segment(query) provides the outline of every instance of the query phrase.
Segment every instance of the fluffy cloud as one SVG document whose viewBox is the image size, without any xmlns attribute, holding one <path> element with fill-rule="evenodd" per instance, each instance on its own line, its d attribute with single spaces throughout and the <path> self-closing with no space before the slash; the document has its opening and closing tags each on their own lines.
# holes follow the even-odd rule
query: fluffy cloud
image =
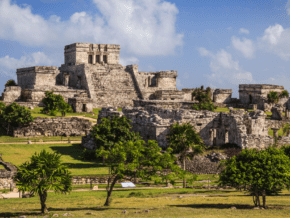
<svg viewBox="0 0 290 218">
<path fill-rule="evenodd" d="M 244 28 L 240 28 L 239 31 L 240 34 L 244 33 L 245 34 L 249 34 L 249 30 L 248 30 Z"/>
<path fill-rule="evenodd" d="M 31 54 L 27 56 L 22 56 L 20 59 L 16 59 L 12 57 L 6 56 L 2 58 L 0 58 L 0 73 L 1 75 L 10 76 L 14 78 L 15 80 L 16 76 L 15 72 L 17 68 L 21 68 L 33 66 L 50 65 L 52 65 L 55 61 L 46 56 L 43 52 L 37 52 Z"/>
<path fill-rule="evenodd" d="M 290 39 L 289 41 L 290 35 L 290 28 L 284 29 L 280 24 L 276 24 L 273 26 L 269 26 L 264 32 L 263 36 L 259 38 L 258 37 L 257 43 L 260 49 L 265 50 L 276 55 L 277 55 L 284 60 L 289 60 L 290 54 Z"/>
<path fill-rule="evenodd" d="M 232 40 L 232 44 L 234 47 L 236 49 L 243 53 L 243 55 L 247 58 L 252 58 L 254 54 L 255 49 L 253 45 L 253 42 L 249 39 L 243 38 L 243 40 L 241 40 L 238 38 L 234 36 L 233 36 L 231 40 Z"/>
<path fill-rule="evenodd" d="M 211 87 L 218 87 L 216 86 L 224 87 L 226 83 L 227 84 L 231 84 L 235 86 L 242 83 L 253 83 L 254 81 L 251 73 L 243 70 L 241 68 L 238 61 L 234 61 L 232 58 L 231 54 L 226 51 L 222 49 L 218 52 L 215 54 L 201 47 L 201 48 L 197 49 L 199 50 L 200 55 L 209 57 L 210 59 L 210 68 L 212 72 L 212 74 L 206 76 Z"/>
<path fill-rule="evenodd" d="M 47 20 L 40 16 L 32 13 L 30 6 L 25 6 L 21 7 L 16 4 L 11 3 L 11 0 L 0 0 L 0 39 L 16 41 L 27 46 L 40 46 L 52 48 L 58 48 L 74 42 L 84 42 L 116 44 L 120 44 L 126 51 L 136 55 L 166 55 L 174 52 L 175 48 L 182 45 L 183 34 L 177 34 L 175 30 L 176 15 L 178 14 L 178 10 L 174 4 L 165 1 L 155 0 L 105 0 L 93 0 L 102 16 L 97 15 L 91 16 L 84 11 L 75 13 L 66 21 L 61 21 L 60 17 L 53 15 Z"/>
</svg>

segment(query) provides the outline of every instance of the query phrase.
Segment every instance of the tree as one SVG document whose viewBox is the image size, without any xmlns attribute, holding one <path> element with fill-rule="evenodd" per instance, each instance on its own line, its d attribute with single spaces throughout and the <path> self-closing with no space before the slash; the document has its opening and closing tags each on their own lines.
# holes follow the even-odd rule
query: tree
<svg viewBox="0 0 290 218">
<path fill-rule="evenodd" d="M 113 148 L 116 143 L 130 141 L 135 141 L 140 140 L 142 139 L 139 134 L 129 130 L 133 127 L 128 123 L 132 121 L 124 116 L 121 117 L 115 116 L 112 118 L 110 117 L 102 119 L 100 124 L 92 127 L 92 131 L 91 134 L 94 139 L 94 141 L 98 147 L 99 148 L 102 146 L 105 150 L 109 150 Z M 103 165 L 104 163 L 104 158 L 103 160 Z"/>
<path fill-rule="evenodd" d="M 288 99 L 289 95 L 289 94 L 287 90 L 283 90 L 280 94 L 279 96 L 280 98 L 287 97 Z"/>
<path fill-rule="evenodd" d="M 124 178 L 128 179 L 132 179 L 136 177 L 144 179 L 150 179 L 156 175 L 163 176 L 160 172 L 164 169 L 171 169 L 171 175 L 184 177 L 185 173 L 174 163 L 176 159 L 172 153 L 172 149 L 168 148 L 166 153 L 160 153 L 161 149 L 156 142 L 152 140 L 148 140 L 147 146 L 143 140 L 139 140 L 134 142 L 130 141 L 116 143 L 112 149 L 105 149 L 103 146 L 96 150 L 97 156 L 106 158 L 106 162 L 109 166 L 110 170 L 110 174 L 108 179 L 107 192 L 107 198 L 104 206 L 109 206 L 112 199 L 110 199 L 114 186 L 118 180 L 120 180 Z"/>
<path fill-rule="evenodd" d="M 12 134 L 13 128 L 22 127 L 28 125 L 31 121 L 32 123 L 34 119 L 31 114 L 31 113 L 28 109 L 23 106 L 21 106 L 14 102 L 8 106 L 7 106 L 3 103 L 0 104 L 0 121 L 2 125 L 1 126 L 1 135 L 5 134 L 10 135 Z"/>
<path fill-rule="evenodd" d="M 5 85 L 5 87 L 12 86 L 17 86 L 17 85 L 15 81 L 16 80 L 11 79 L 7 81 Z"/>
<path fill-rule="evenodd" d="M 24 192 L 29 190 L 31 194 L 38 193 L 41 204 L 41 213 L 47 213 L 48 211 L 45 203 L 47 198 L 47 190 L 54 190 L 56 194 L 57 192 L 66 193 L 72 191 L 72 179 L 71 172 L 67 170 L 67 166 L 61 164 L 60 158 L 61 156 L 58 152 L 49 153 L 43 150 L 39 153 L 41 154 L 36 154 L 31 157 L 31 162 L 26 162 L 18 167 L 18 171 L 14 178 L 19 190 Z"/>
<path fill-rule="evenodd" d="M 203 152 L 204 146 L 203 141 L 190 123 L 186 123 L 181 125 L 178 124 L 180 123 L 176 123 L 171 126 L 170 127 L 170 132 L 167 137 L 167 138 L 169 142 L 169 147 L 173 148 L 173 153 L 176 154 L 180 154 L 180 158 L 183 163 L 183 170 L 185 171 L 186 168 L 185 163 L 185 159 L 190 157 L 190 156 L 199 154 Z M 183 188 L 187 187 L 186 186 L 186 181 L 184 177 L 183 184 Z"/>
<path fill-rule="evenodd" d="M 279 97 L 277 93 L 278 92 L 270 91 L 270 93 L 268 95 L 268 103 L 277 103 L 279 101 Z"/>
<path fill-rule="evenodd" d="M 290 127 L 289 123 L 285 123 L 283 126 L 282 131 L 283 129 L 283 135 L 289 136 L 290 131 Z"/>
<path fill-rule="evenodd" d="M 290 185 L 290 161 L 289 157 L 284 154 L 284 151 L 271 146 L 264 150 L 248 149 L 244 149 L 240 154 L 222 162 L 221 165 L 226 168 L 221 172 L 219 183 L 221 185 L 228 185 L 236 188 L 240 190 L 244 189 L 248 191 L 253 197 L 253 201 L 256 206 L 261 206 L 260 200 L 260 196 L 262 196 L 264 209 L 266 205 L 266 195 L 278 194 L 285 186 L 289 189 Z"/>
<path fill-rule="evenodd" d="M 63 97 L 61 95 L 57 95 L 53 94 L 53 91 L 49 92 L 50 91 L 46 91 L 45 94 L 46 97 L 41 101 L 45 104 L 45 106 L 41 111 L 41 113 L 49 114 L 53 116 L 55 116 L 59 110 L 62 114 L 64 117 L 66 112 L 71 112 L 73 111 L 71 105 L 70 105 L 64 101 Z"/>
<path fill-rule="evenodd" d="M 203 86 L 200 87 L 202 88 L 198 88 L 193 91 L 192 95 L 199 103 L 193 105 L 192 108 L 195 110 L 205 110 L 214 111 L 215 107 L 216 108 L 212 102 L 211 97 L 211 91 L 210 87 L 207 87 L 205 91 L 203 88 Z"/>
</svg>

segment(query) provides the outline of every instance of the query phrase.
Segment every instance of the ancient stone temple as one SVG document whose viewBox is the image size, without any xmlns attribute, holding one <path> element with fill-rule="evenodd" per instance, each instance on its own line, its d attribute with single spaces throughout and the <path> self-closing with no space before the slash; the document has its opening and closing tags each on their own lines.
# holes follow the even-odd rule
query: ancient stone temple
<svg viewBox="0 0 290 218">
<path fill-rule="evenodd" d="M 17 82 L 18 86 L 11 87 L 7 87 L 2 95 L 2 99 L 5 103 L 9 104 L 15 101 L 19 104 L 25 106 L 44 106 L 41 101 L 45 96 L 45 91 L 52 91 L 63 96 L 66 102 L 70 103 L 76 112 L 91 112 L 92 108 L 133 106 L 152 105 L 164 105 L 171 108 L 190 107 L 194 102 L 192 96 L 192 89 L 177 90 L 176 85 L 177 71 L 143 72 L 138 71 L 138 65 L 133 65 L 123 66 L 119 63 L 120 45 L 81 43 L 74 43 L 64 47 L 64 63 L 61 67 L 49 66 L 36 66 L 17 69 Z M 232 90 L 219 90 L 212 90 L 212 98 L 215 102 L 222 103 L 228 103 L 231 98 Z"/>
</svg>

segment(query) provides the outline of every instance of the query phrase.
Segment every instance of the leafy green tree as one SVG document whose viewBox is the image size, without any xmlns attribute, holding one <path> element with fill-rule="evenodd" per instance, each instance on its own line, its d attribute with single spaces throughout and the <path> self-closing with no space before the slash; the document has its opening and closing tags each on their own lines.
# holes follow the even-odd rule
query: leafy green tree
<svg viewBox="0 0 290 218">
<path fill-rule="evenodd" d="M 279 96 L 280 98 L 287 97 L 288 99 L 289 95 L 289 94 L 287 90 L 283 90 L 280 94 Z"/>
<path fill-rule="evenodd" d="M 152 179 L 155 175 L 164 176 L 160 172 L 164 169 L 170 169 L 172 175 L 177 176 L 182 176 L 186 174 L 174 163 L 176 159 L 172 153 L 172 149 L 168 148 L 166 153 L 160 153 L 161 149 L 155 141 L 149 140 L 146 146 L 144 140 L 139 140 L 134 142 L 130 141 L 122 142 L 114 144 L 114 148 L 110 149 L 105 149 L 103 146 L 96 150 L 97 156 L 106 158 L 106 163 L 109 165 L 110 171 L 107 188 L 107 198 L 104 206 L 109 206 L 112 199 L 110 199 L 114 186 L 118 180 L 125 179 L 132 179 L 136 177 L 148 180 Z"/>
<path fill-rule="evenodd" d="M 214 111 L 216 108 L 212 102 L 211 97 L 211 91 L 210 87 L 207 87 L 205 91 L 203 88 L 203 86 L 200 87 L 202 88 L 198 88 L 193 91 L 192 95 L 199 103 L 193 105 L 192 108 L 195 110 L 205 110 Z"/>
<path fill-rule="evenodd" d="M 285 123 L 283 126 L 282 131 L 283 129 L 283 135 L 284 135 L 288 136 L 290 132 L 290 127 L 289 123 Z"/>
<path fill-rule="evenodd" d="M 169 148 L 170 146 L 173 150 L 174 155 L 175 154 L 179 154 L 180 159 L 183 163 L 183 170 L 185 171 L 186 168 L 185 163 L 185 159 L 193 156 L 199 154 L 203 153 L 204 147 L 203 141 L 199 135 L 194 129 L 194 128 L 190 123 L 186 123 L 181 125 L 178 124 L 180 123 L 176 123 L 171 126 L 170 127 L 170 132 L 167 137 L 167 138 L 169 142 Z M 186 181 L 184 176 L 183 183 L 183 188 L 187 187 L 186 186 Z"/>
<path fill-rule="evenodd" d="M 278 92 L 270 91 L 270 93 L 268 95 L 268 103 L 277 103 L 279 101 L 279 97 L 277 93 Z"/>
<path fill-rule="evenodd" d="M 71 106 L 67 103 L 66 103 L 61 95 L 57 95 L 53 94 L 53 91 L 46 91 L 45 94 L 46 97 L 41 101 L 45 104 L 45 106 L 41 111 L 41 113 L 48 114 L 54 116 L 56 115 L 59 110 L 62 114 L 64 117 L 66 112 L 71 112 L 73 111 Z"/>
<path fill-rule="evenodd" d="M 281 150 L 283 150 L 284 154 L 288 156 L 290 159 L 290 145 L 285 145 L 281 147 Z"/>
<path fill-rule="evenodd" d="M 55 152 L 53 153 L 49 153 L 43 150 L 39 154 L 35 153 L 31 158 L 31 162 L 26 162 L 18 167 L 18 171 L 14 178 L 19 191 L 23 192 L 28 191 L 33 194 L 36 193 L 39 195 L 41 204 L 41 213 L 47 213 L 48 211 L 45 203 L 47 198 L 47 190 L 54 190 L 56 194 L 57 192 L 66 193 L 72 191 L 72 179 L 71 172 L 68 170 L 66 165 L 62 165 L 60 159 L 61 155 Z"/>
<path fill-rule="evenodd" d="M 130 141 L 134 141 L 132 142 L 143 139 L 142 138 L 139 134 L 129 130 L 133 127 L 130 124 L 131 120 L 122 115 L 122 117 L 114 116 L 113 118 L 109 117 L 110 118 L 104 118 L 102 119 L 100 124 L 92 127 L 92 131 L 91 134 L 94 139 L 94 141 L 98 147 L 99 148 L 102 146 L 105 150 L 109 150 L 113 148 L 116 143 Z"/>
<path fill-rule="evenodd" d="M 262 196 L 264 209 L 266 205 L 266 195 L 278 194 L 286 186 L 289 190 L 290 184 L 290 161 L 289 157 L 285 155 L 283 150 L 271 146 L 266 149 L 259 151 L 255 149 L 244 149 L 240 154 L 222 162 L 221 165 L 226 168 L 221 172 L 219 183 L 221 185 L 228 185 L 236 188 L 240 190 L 244 189 L 248 191 L 253 197 L 253 201 L 256 206 L 261 206 L 260 200 L 260 196 Z"/>
<path fill-rule="evenodd" d="M 5 85 L 5 87 L 12 86 L 17 86 L 17 85 L 15 81 L 16 80 L 11 79 L 7 81 Z"/>
<path fill-rule="evenodd" d="M 32 117 L 31 113 L 28 109 L 23 106 L 21 106 L 14 102 L 8 106 L 7 106 L 3 103 L 0 104 L 0 121 L 2 125 L 1 126 L 1 135 L 5 134 L 10 135 L 12 134 L 14 128 L 26 126 L 27 125 L 31 122 L 33 122 L 34 118 Z"/>
</svg>

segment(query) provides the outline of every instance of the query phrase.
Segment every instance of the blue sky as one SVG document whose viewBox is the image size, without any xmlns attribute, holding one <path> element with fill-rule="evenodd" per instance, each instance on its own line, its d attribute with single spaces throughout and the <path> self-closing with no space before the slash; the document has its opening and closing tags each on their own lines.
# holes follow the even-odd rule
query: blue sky
<svg viewBox="0 0 290 218">
<path fill-rule="evenodd" d="M 178 89 L 199 87 L 201 85 L 217 88 L 233 89 L 233 97 L 238 97 L 238 85 L 246 83 L 255 84 L 269 84 L 282 85 L 290 92 L 290 85 L 289 70 L 290 64 L 290 1 L 268 0 L 178 0 L 171 1 L 153 0 L 33 0 L 0 0 L 0 90 L 4 91 L 4 85 L 8 79 L 16 79 L 16 69 L 31 66 L 60 66 L 64 61 L 64 46 L 76 42 L 110 44 L 121 44 L 120 61 L 121 65 L 139 64 L 139 71 L 147 71 L 174 70 L 178 71 L 177 84 Z"/>
</svg>

